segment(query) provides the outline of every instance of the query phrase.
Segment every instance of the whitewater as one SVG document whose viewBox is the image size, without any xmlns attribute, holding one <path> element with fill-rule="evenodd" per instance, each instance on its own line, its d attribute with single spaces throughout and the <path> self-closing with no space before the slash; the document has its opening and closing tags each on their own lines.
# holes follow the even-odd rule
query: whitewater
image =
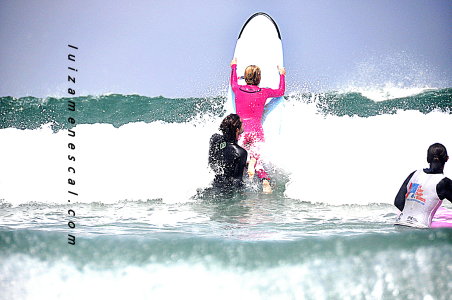
<svg viewBox="0 0 452 300">
<path fill-rule="evenodd" d="M 186 107 L 193 116 L 189 119 L 183 111 L 173 117 L 173 121 L 130 122 L 119 126 L 102 122 L 91 124 L 77 124 L 73 129 L 77 135 L 69 140 L 67 130 L 55 130 L 52 123 L 45 123 L 32 130 L 5 128 L 0 131 L 0 137 L 3 143 L 0 158 L 3 171 L 0 176 L 0 198 L 14 205 L 33 201 L 47 203 L 60 203 L 65 197 L 68 176 L 67 157 L 73 151 L 78 158 L 74 164 L 77 168 L 77 188 L 82 191 L 78 198 L 80 202 L 114 203 L 121 200 L 137 200 L 160 199 L 166 202 L 188 202 L 197 190 L 209 186 L 213 176 L 207 165 L 208 142 L 211 135 L 217 131 L 222 118 L 221 114 L 210 111 L 203 113 L 206 108 L 196 109 L 197 103 Z M 452 145 L 448 129 L 452 127 L 452 119 L 449 113 L 433 106 L 428 113 L 412 110 L 397 110 L 392 113 L 383 113 L 367 117 L 340 115 L 341 108 L 337 109 L 336 115 L 319 112 L 319 107 L 328 112 L 337 100 L 320 95 L 307 97 L 299 94 L 295 94 L 288 97 L 284 113 L 284 120 L 277 135 L 268 133 L 264 154 L 272 165 L 289 177 L 284 193 L 288 197 L 310 202 L 337 204 L 348 204 L 391 203 L 403 179 L 413 170 L 425 167 L 426 148 L 435 142 Z M 150 103 L 155 105 L 154 118 L 167 119 L 165 108 L 166 102 Z M 204 99 L 204 106 L 214 103 L 219 106 L 220 98 Z M 357 95 L 335 95 L 343 103 Z M 91 118 L 102 118 L 102 111 L 92 113 Z M 71 152 L 66 145 L 70 142 L 78 146 Z M 450 93 L 443 96 L 448 101 L 443 108 L 452 102 Z M 415 102 L 415 96 L 401 100 Z M 330 193 L 323 194 L 325 187 Z M 357 113 L 364 111 L 360 106 Z M 92 102 L 100 102 L 95 97 Z M 103 107 L 104 103 L 95 108 Z"/>
</svg>

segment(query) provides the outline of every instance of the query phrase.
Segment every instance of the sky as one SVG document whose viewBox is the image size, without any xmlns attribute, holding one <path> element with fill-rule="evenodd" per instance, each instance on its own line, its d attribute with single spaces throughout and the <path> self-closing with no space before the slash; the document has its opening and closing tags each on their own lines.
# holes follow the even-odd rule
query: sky
<svg viewBox="0 0 452 300">
<path fill-rule="evenodd" d="M 452 5 L 450 1 L 432 0 L 337 0 L 225 1 L 178 0 L 124 1 L 68 0 L 12 1 L 0 0 L 0 96 L 67 97 L 69 67 L 76 67 L 76 95 L 97 95 L 111 93 L 178 98 L 224 95 L 229 80 L 230 64 L 238 35 L 245 21 L 253 14 L 260 11 L 268 13 L 277 23 L 281 32 L 284 51 L 284 63 L 287 70 L 287 93 L 296 92 L 341 90 L 351 86 L 360 87 L 380 87 L 388 84 L 404 87 L 452 87 Z M 70 63 L 66 58 L 69 53 L 76 54 L 76 63 Z M 68 43 L 77 46 L 78 50 L 68 48 Z"/>
</svg>

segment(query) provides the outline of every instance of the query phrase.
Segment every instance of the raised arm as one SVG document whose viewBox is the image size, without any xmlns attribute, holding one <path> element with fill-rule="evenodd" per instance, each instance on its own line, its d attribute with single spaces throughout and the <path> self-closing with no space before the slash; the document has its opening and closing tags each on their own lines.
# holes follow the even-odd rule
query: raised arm
<svg viewBox="0 0 452 300">
<path fill-rule="evenodd" d="M 237 61 L 235 57 L 231 62 L 231 77 L 230 82 L 232 90 L 234 91 L 238 90 L 239 86 L 238 87 L 237 74 L 237 70 L 236 72 L 237 66 Z"/>
<path fill-rule="evenodd" d="M 286 73 L 285 68 L 278 66 L 278 69 L 280 73 L 280 81 L 278 89 L 266 89 L 267 91 L 267 96 L 268 98 L 273 97 L 279 97 L 284 95 L 285 91 L 285 75 Z"/>
</svg>

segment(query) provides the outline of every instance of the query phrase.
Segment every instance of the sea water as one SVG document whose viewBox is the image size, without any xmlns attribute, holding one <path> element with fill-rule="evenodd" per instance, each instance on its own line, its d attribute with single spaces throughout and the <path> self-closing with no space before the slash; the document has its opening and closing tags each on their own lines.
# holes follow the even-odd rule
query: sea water
<svg viewBox="0 0 452 300">
<path fill-rule="evenodd" d="M 426 149 L 435 141 L 452 148 L 451 127 L 452 89 L 391 89 L 385 91 L 355 90 L 324 93 L 294 93 L 287 96 L 281 125 L 277 135 L 268 135 L 263 154 L 272 175 L 273 195 L 264 195 L 250 182 L 244 192 L 231 195 L 212 195 L 201 192 L 210 186 L 213 176 L 207 165 L 208 141 L 221 122 L 225 97 L 174 99 L 115 94 L 72 98 L 0 98 L 0 299 L 177 299 L 448 299 L 452 290 L 452 229 L 423 230 L 393 226 L 398 211 L 392 204 L 400 185 L 410 172 L 426 166 Z M 67 100 L 76 102 L 76 112 L 67 111 Z M 68 127 L 67 117 L 73 117 L 77 123 Z M 74 237 L 74 245 L 68 242 L 68 235 Z M 443 205 L 452 209 L 451 202 L 445 201 Z M 74 137 L 67 136 L 70 128 L 75 133 Z M 68 161 L 68 155 L 75 156 L 75 161 Z M 445 175 L 451 171 L 446 163 Z M 68 143 L 73 143 L 75 149 L 68 148 Z M 67 171 L 72 166 L 76 174 Z"/>
</svg>

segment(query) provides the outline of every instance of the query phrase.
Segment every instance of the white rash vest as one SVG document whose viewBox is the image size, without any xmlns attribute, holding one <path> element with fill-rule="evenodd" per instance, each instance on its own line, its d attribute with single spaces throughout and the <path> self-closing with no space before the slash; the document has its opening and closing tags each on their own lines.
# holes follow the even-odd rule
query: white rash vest
<svg viewBox="0 0 452 300">
<path fill-rule="evenodd" d="M 429 228 L 433 217 L 437 209 L 441 206 L 442 202 L 439 198 L 436 189 L 438 183 L 445 177 L 444 174 L 427 174 L 422 170 L 418 170 L 413 175 L 407 185 L 407 193 L 405 196 L 405 204 L 403 210 L 396 220 L 396 225 L 402 225 L 423 228 Z"/>
</svg>

